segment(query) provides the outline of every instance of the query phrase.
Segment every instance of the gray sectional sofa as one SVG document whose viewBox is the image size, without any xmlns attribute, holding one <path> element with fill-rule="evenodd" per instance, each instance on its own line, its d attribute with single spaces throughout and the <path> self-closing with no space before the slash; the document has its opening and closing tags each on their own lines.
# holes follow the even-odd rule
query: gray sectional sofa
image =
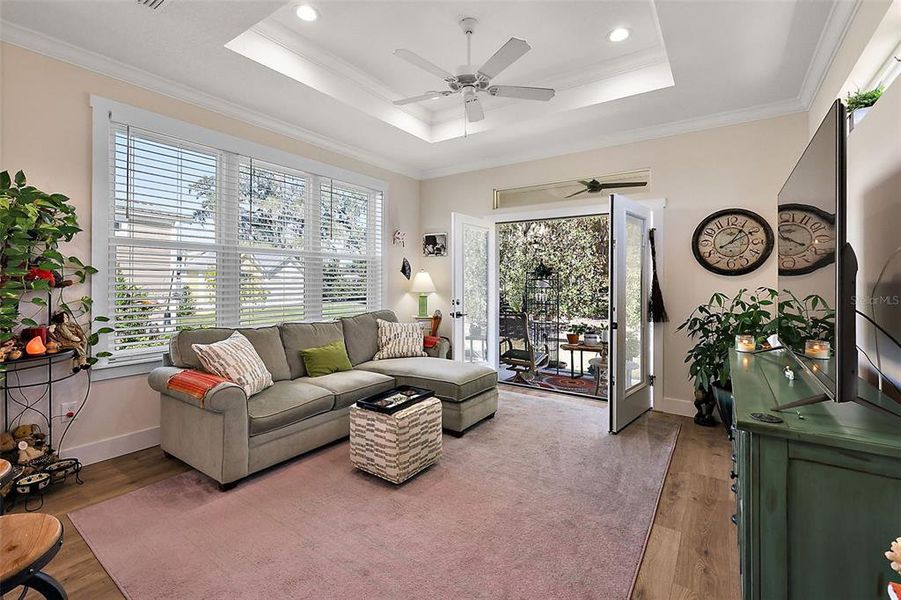
<svg viewBox="0 0 901 600">
<path fill-rule="evenodd" d="M 497 407 L 497 373 L 492 369 L 479 365 L 460 363 L 431 356 L 372 361 L 377 349 L 377 319 L 398 321 L 392 311 L 377 311 L 331 322 L 286 324 L 238 331 L 248 338 L 272 374 L 274 385 L 248 398 L 236 384 L 223 383 L 208 392 L 202 405 L 194 398 L 168 389 L 168 380 L 181 369 L 202 368 L 191 344 L 209 344 L 230 337 L 235 329 L 215 328 L 179 332 L 172 337 L 165 365 L 150 372 L 149 383 L 161 396 L 161 449 L 215 479 L 223 489 L 250 474 L 349 435 L 349 409 L 358 400 L 405 383 L 434 390 L 443 403 L 443 428 L 459 436 L 477 422 L 493 416 Z M 320 346 L 343 338 L 353 369 L 318 377 L 308 377 L 298 350 Z"/>
</svg>

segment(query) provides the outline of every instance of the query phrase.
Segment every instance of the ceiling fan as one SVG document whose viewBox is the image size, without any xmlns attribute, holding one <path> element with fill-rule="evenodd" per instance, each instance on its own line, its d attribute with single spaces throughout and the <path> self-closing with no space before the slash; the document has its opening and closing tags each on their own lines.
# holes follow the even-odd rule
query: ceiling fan
<svg viewBox="0 0 901 600">
<path fill-rule="evenodd" d="M 471 63 L 471 37 L 478 19 L 471 17 L 465 17 L 458 21 L 467 38 L 467 64 L 458 69 L 458 74 L 454 75 L 431 62 L 407 49 L 396 49 L 393 54 L 443 79 L 450 90 L 427 92 L 421 95 L 394 101 L 395 105 L 404 105 L 443 97 L 458 93 L 462 94 L 467 122 L 483 121 L 485 114 L 478 97 L 478 93 L 487 93 L 493 96 L 542 101 L 548 101 L 555 96 L 555 90 L 549 88 L 497 85 L 491 85 L 490 81 L 528 52 L 531 48 L 525 40 L 512 37 L 490 58 L 481 67 L 475 68 Z"/>
<path fill-rule="evenodd" d="M 586 187 L 584 189 L 564 197 L 569 198 L 585 193 L 594 194 L 599 193 L 606 189 L 611 189 L 631 187 L 643 187 L 647 185 L 647 182 L 606 182 L 602 183 L 595 179 L 589 181 L 579 180 L 579 183 Z"/>
</svg>

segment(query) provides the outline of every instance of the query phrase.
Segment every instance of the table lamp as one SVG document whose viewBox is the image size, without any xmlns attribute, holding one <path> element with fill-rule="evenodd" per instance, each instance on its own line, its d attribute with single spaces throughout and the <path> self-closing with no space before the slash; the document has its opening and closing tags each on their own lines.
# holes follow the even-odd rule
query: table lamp
<svg viewBox="0 0 901 600">
<path fill-rule="evenodd" d="M 436 289 L 430 275 L 424 270 L 419 270 L 412 280 L 411 291 L 415 293 L 419 293 L 419 310 L 418 317 L 428 317 L 428 294 L 436 292 Z"/>
</svg>

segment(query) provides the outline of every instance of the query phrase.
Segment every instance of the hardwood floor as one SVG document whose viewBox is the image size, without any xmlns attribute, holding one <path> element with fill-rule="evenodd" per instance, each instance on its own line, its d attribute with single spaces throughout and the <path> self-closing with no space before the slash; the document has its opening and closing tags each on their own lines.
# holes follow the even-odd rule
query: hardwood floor
<svg viewBox="0 0 901 600">
<path fill-rule="evenodd" d="M 730 519 L 734 511 L 734 498 L 729 488 L 730 446 L 721 428 L 702 428 L 694 425 L 689 418 L 651 412 L 646 418 L 671 420 L 681 423 L 682 427 L 662 493 L 632 598 L 636 600 L 739 600 L 738 559 L 735 531 Z M 65 529 L 65 541 L 61 551 L 46 570 L 61 582 L 72 599 L 102 600 L 123 597 L 69 520 L 66 513 L 148 485 L 189 469 L 180 461 L 165 458 L 158 446 L 83 468 L 85 485 L 66 484 L 45 497 L 44 511 L 60 517 Z M 9 593 L 4 598 L 18 598 L 18 593 Z M 36 594 L 30 593 L 27 598 L 39 598 Z"/>
</svg>

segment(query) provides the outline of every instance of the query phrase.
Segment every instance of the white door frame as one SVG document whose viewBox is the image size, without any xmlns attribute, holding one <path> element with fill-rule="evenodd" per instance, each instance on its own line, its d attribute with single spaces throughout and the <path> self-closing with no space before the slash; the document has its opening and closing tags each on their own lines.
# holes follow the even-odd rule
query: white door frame
<svg viewBox="0 0 901 600">
<path fill-rule="evenodd" d="M 589 203 L 557 207 L 542 205 L 531 208 L 520 207 L 494 210 L 486 215 L 471 215 L 495 225 L 504 222 L 574 217 L 609 214 L 609 200 L 607 195 Z M 489 256 L 489 320 L 488 343 L 493 351 L 489 351 L 490 364 L 495 370 L 499 367 L 497 350 L 499 342 L 497 327 L 497 319 L 499 302 L 498 277 L 498 262 L 496 240 L 496 227 L 490 229 Z M 664 326 L 651 324 L 651 374 L 656 378 L 652 396 L 654 407 L 662 406 L 664 394 L 663 385 Z M 650 208 L 652 212 L 651 225 L 655 230 L 655 242 L 658 253 L 657 273 L 661 287 L 665 280 L 663 263 L 660 253 L 665 233 L 664 221 L 666 202 L 666 197 L 635 201 Z M 455 268 L 452 264 L 452 282 Z M 454 215 L 463 213 L 452 213 L 452 227 Z M 452 284 L 452 296 L 455 291 Z"/>
</svg>

